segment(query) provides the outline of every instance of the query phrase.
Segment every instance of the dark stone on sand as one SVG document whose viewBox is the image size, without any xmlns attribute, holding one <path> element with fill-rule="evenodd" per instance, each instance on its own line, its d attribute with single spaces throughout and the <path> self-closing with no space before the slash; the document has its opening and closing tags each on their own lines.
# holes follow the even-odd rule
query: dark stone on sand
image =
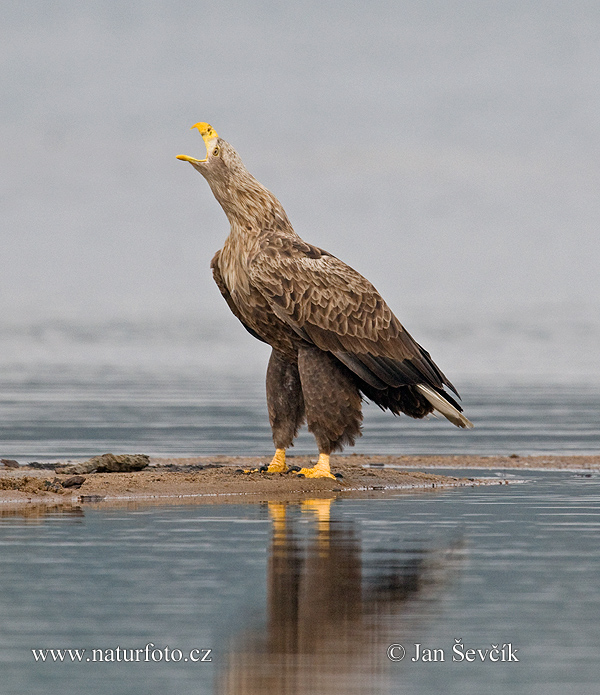
<svg viewBox="0 0 600 695">
<path fill-rule="evenodd" d="M 73 488 L 77 489 L 80 488 L 87 478 L 81 475 L 76 475 L 68 478 L 62 482 L 63 488 Z"/>
<path fill-rule="evenodd" d="M 176 464 L 171 463 L 167 464 L 160 464 L 152 466 L 152 468 L 162 471 L 185 472 L 195 472 L 203 470 L 213 465 L 211 464 L 206 465 L 200 464 Z"/>
<path fill-rule="evenodd" d="M 151 464 L 153 469 L 177 472 L 195 472 L 207 469 L 219 468 L 223 468 L 223 464 L 219 464 L 210 462 L 208 463 L 192 463 L 188 464 L 180 463 L 169 463 L 163 464 L 164 463 Z"/>
<path fill-rule="evenodd" d="M 119 455 L 105 454 L 90 460 L 90 462 L 97 461 L 97 472 L 125 472 L 138 471 L 144 469 L 150 464 L 150 460 L 149 456 L 141 454 L 129 455 Z"/>
<path fill-rule="evenodd" d="M 56 473 L 71 474 L 76 474 L 112 472 L 130 472 L 142 470 L 150 464 L 150 460 L 149 456 L 141 454 L 129 455 L 115 455 L 108 453 L 103 455 L 94 457 L 86 461 L 79 464 L 64 466 L 56 468 Z"/>
<path fill-rule="evenodd" d="M 41 462 L 34 461 L 28 463 L 26 467 L 32 468 L 38 470 L 55 470 L 59 467 L 66 465 L 64 464 L 57 463 Z"/>
<path fill-rule="evenodd" d="M 10 459 L 0 459 L 0 463 L 4 465 L 5 468 L 9 468 L 14 469 L 19 468 L 19 464 L 18 461 Z"/>
<path fill-rule="evenodd" d="M 45 491 L 56 492 L 62 492 L 62 486 L 61 482 L 58 478 L 54 478 L 52 481 L 48 480 L 44 480 L 43 487 Z"/>
</svg>

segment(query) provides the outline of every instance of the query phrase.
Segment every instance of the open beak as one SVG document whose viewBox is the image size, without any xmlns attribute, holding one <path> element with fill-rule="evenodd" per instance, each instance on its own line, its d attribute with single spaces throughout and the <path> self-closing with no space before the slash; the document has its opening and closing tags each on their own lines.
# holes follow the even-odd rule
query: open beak
<svg viewBox="0 0 600 695">
<path fill-rule="evenodd" d="M 187 161 L 193 164 L 201 163 L 208 161 L 208 152 L 213 148 L 213 143 L 218 137 L 217 133 L 210 124 L 204 122 L 200 122 L 193 125 L 191 129 L 197 128 L 203 138 L 206 148 L 206 157 L 203 159 L 199 159 L 184 155 L 178 155 L 176 158 L 183 161 Z"/>
</svg>

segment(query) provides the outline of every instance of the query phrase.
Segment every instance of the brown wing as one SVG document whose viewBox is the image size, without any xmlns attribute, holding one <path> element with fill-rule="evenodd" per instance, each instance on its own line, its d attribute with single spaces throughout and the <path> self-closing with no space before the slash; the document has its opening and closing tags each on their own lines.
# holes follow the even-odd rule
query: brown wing
<svg viewBox="0 0 600 695">
<path fill-rule="evenodd" d="M 265 236 L 259 253 L 251 260 L 250 273 L 252 284 L 268 301 L 274 313 L 294 329 L 297 334 L 319 347 L 332 353 L 370 385 L 378 389 L 415 384 L 428 384 L 440 389 L 445 385 L 456 391 L 430 357 L 405 330 L 372 284 L 356 271 L 335 257 L 295 237 L 276 233 Z"/>
<path fill-rule="evenodd" d="M 295 343 L 297 339 L 294 332 L 288 324 L 280 321 L 274 313 L 268 301 L 256 289 L 252 288 L 243 305 L 239 305 L 232 296 L 221 274 L 220 265 L 220 257 L 221 251 L 217 251 L 211 262 L 213 277 L 231 311 L 250 334 L 259 340 L 268 344 L 295 360 L 296 354 Z"/>
</svg>

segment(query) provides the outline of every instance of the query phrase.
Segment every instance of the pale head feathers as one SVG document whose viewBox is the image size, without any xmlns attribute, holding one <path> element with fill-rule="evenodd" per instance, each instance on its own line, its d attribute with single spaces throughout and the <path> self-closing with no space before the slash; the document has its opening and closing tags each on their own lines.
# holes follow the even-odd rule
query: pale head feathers
<svg viewBox="0 0 600 695">
<path fill-rule="evenodd" d="M 260 222 L 263 227 L 265 219 L 274 216 L 283 221 L 292 229 L 286 214 L 276 197 L 249 173 L 235 149 L 226 141 L 219 137 L 210 124 L 202 122 L 191 127 L 198 129 L 203 138 L 207 153 L 203 160 L 180 154 L 177 159 L 189 162 L 207 181 L 215 197 L 224 210 L 232 225 L 248 228 L 249 224 L 253 229 Z"/>
</svg>

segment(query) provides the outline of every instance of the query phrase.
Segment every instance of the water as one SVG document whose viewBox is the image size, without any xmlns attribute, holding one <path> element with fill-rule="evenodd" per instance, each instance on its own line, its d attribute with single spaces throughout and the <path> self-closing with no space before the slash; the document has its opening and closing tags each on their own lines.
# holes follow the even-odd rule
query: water
<svg viewBox="0 0 600 695">
<path fill-rule="evenodd" d="M 261 371 L 213 373 L 197 367 L 67 366 L 55 367 L 0 368 L 0 456 L 28 460 L 87 457 L 110 451 L 114 453 L 137 452 L 160 455 L 269 455 L 272 445 L 264 392 L 264 376 Z M 372 405 L 365 406 L 364 434 L 354 449 L 358 452 L 390 454 L 578 454 L 599 452 L 600 386 L 596 383 L 532 383 L 492 379 L 459 383 L 466 412 L 477 427 L 470 431 L 457 430 L 444 420 L 415 421 L 405 417 L 396 418 Z M 314 439 L 304 430 L 294 449 L 295 453 L 315 453 Z"/>
<path fill-rule="evenodd" d="M 4 510 L 0 518 L 0 616 L 0 663 L 3 694 L 101 691 L 110 695 L 268 693 L 330 695 L 337 693 L 457 693 L 509 692 L 526 695 L 595 694 L 600 673 L 597 660 L 599 591 L 598 512 L 600 478 L 564 473 L 524 473 L 527 484 L 356 499 L 310 500 L 294 503 L 98 507 Z M 0 455 L 21 460 L 83 458 L 107 451 L 171 455 L 269 454 L 272 449 L 264 393 L 262 359 L 242 361 L 246 348 L 200 340 L 194 347 L 194 359 L 186 359 L 188 344 L 166 336 L 161 354 L 176 356 L 170 364 L 138 338 L 128 345 L 127 332 L 104 343 L 94 331 L 63 351 L 46 338 L 39 349 L 21 336 L 21 351 L 0 362 Z M 444 421 L 396 419 L 372 406 L 365 408 L 365 433 L 355 450 L 373 453 L 415 454 L 454 453 L 597 453 L 600 388 L 596 380 L 534 380 L 496 376 L 457 380 L 468 415 L 477 425 L 472 432 L 459 431 Z M 517 662 L 452 662 L 454 644 L 467 648 L 516 650 Z M 31 649 L 78 649 L 82 660 L 72 662 L 68 652 L 45 653 L 47 662 L 36 661 Z M 411 661 L 417 644 L 439 657 L 437 662 Z M 304 431 L 294 451 L 315 453 L 313 438 Z M 398 643 L 408 652 L 402 661 L 390 661 L 386 651 Z"/>
<path fill-rule="evenodd" d="M 584 477 L 569 473 L 526 473 L 527 484 L 454 490 L 428 494 L 394 494 L 375 499 L 310 500 L 295 504 L 136 507 L 5 512 L 0 521 L 1 616 L 0 651 L 4 694 L 99 691 L 112 695 L 140 692 L 167 694 L 250 693 L 445 693 L 590 694 L 597 692 L 600 670 L 596 652 L 600 637 L 599 476 Z M 455 640 L 471 649 L 509 645 L 519 662 L 452 662 Z M 31 649 L 85 649 L 81 662 L 35 662 Z M 418 644 L 445 658 L 436 662 L 410 661 Z M 138 663 L 98 660 L 116 657 L 117 645 L 123 650 L 140 649 Z M 402 644 L 408 653 L 402 661 L 391 662 L 386 655 L 391 644 Z M 198 659 L 210 649 L 210 662 L 191 662 L 190 656 Z M 167 645 L 177 661 L 164 662 Z"/>
</svg>

